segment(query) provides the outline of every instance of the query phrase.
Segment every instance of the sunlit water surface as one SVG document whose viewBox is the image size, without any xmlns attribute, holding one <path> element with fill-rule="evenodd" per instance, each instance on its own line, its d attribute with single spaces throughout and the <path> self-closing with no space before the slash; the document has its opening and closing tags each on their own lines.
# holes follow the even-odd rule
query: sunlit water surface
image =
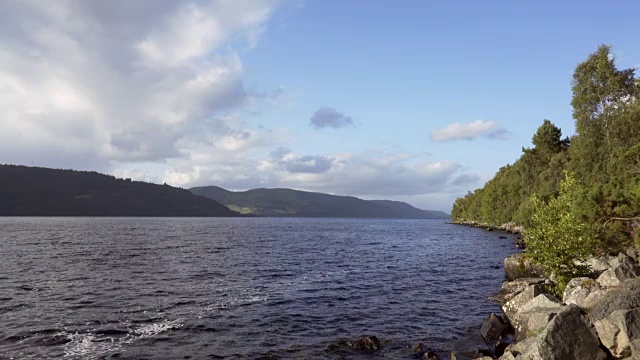
<svg viewBox="0 0 640 360">
<path fill-rule="evenodd" d="M 478 344 L 478 326 L 489 313 L 500 309 L 486 297 L 498 290 L 503 279 L 502 259 L 515 251 L 512 240 L 498 237 L 503 234 L 448 224 L 441 220 L 201 218 L 0 218 L 0 358 L 32 359 L 53 358 L 89 359 L 102 358 L 134 359 L 225 358 L 236 359 L 273 358 L 415 358 L 412 349 L 418 343 L 440 351 Z M 336 350 L 329 345 L 345 338 L 358 338 L 372 334 L 383 340 L 384 348 L 374 355 Z"/>
</svg>

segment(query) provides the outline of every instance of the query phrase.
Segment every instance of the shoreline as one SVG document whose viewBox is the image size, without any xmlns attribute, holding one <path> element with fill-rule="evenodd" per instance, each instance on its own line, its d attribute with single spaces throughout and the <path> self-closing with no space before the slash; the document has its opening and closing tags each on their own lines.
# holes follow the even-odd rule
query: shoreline
<svg viewBox="0 0 640 360">
<path fill-rule="evenodd" d="M 630 248 L 625 251 L 614 255 L 592 256 L 584 262 L 591 272 L 591 276 L 573 278 L 560 298 L 556 296 L 549 290 L 553 281 L 543 275 L 541 268 L 524 259 L 522 253 L 516 253 L 504 259 L 505 278 L 499 291 L 489 298 L 500 306 L 502 312 L 488 314 L 479 331 L 488 348 L 462 353 L 460 357 L 453 351 L 448 359 L 513 360 L 579 360 L 640 359 L 640 334 L 635 330 L 640 328 L 640 271 L 638 249 Z M 476 227 L 489 231 L 500 231 L 521 235 L 521 230 L 514 232 L 514 228 L 509 226 L 496 227 L 474 222 L 458 222 L 452 224 Z"/>
<path fill-rule="evenodd" d="M 498 226 L 490 224 L 473 221 L 465 220 L 452 220 L 449 224 L 456 225 L 466 226 L 478 228 L 488 231 L 500 231 L 512 234 L 518 235 L 522 235 L 524 231 L 524 228 L 514 223 L 506 223 Z"/>
</svg>

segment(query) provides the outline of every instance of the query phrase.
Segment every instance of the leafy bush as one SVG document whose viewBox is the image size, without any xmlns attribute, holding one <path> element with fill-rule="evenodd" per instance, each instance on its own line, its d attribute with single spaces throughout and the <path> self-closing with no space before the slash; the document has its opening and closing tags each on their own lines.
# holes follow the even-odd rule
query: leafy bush
<svg viewBox="0 0 640 360">
<path fill-rule="evenodd" d="M 543 266 L 547 275 L 553 277 L 557 283 L 556 290 L 557 294 L 562 294 L 568 282 L 573 278 L 585 274 L 586 269 L 575 262 L 585 260 L 591 253 L 595 244 L 595 239 L 588 230 L 586 226 L 572 211 L 572 205 L 579 189 L 577 182 L 570 173 L 565 172 L 565 176 L 560 185 L 560 192 L 557 198 L 552 198 L 546 203 L 535 196 L 532 197 L 534 212 L 531 226 L 525 231 L 525 240 L 527 244 L 527 256 L 534 262 Z"/>
</svg>

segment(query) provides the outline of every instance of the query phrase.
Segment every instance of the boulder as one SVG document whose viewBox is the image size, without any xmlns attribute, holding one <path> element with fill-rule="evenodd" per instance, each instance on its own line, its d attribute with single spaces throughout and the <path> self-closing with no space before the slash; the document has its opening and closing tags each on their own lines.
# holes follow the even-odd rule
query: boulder
<svg viewBox="0 0 640 360">
<path fill-rule="evenodd" d="M 556 315 L 564 307 L 558 302 L 545 294 L 540 294 L 522 306 L 518 312 L 510 319 L 515 332 L 516 341 L 520 341 L 536 335 L 546 327 L 546 326 Z"/>
<path fill-rule="evenodd" d="M 530 260 L 526 259 L 522 253 L 507 256 L 504 261 L 504 267 L 507 280 L 513 280 L 521 278 L 541 277 L 544 275 L 542 267 L 538 265 L 533 264 Z"/>
<path fill-rule="evenodd" d="M 608 357 L 605 352 L 599 348 L 599 341 L 590 330 L 589 326 L 582 317 L 581 309 L 573 304 L 564 307 L 549 323 L 532 345 L 527 348 L 518 358 L 518 360 L 604 360 Z"/>
<path fill-rule="evenodd" d="M 508 354 L 511 354 L 514 358 L 526 351 L 530 346 L 536 342 L 536 338 L 529 338 L 522 341 L 517 342 L 510 345 L 506 348 L 504 354 L 499 358 L 501 359 L 505 356 L 510 359 Z"/>
<path fill-rule="evenodd" d="M 620 285 L 621 283 L 620 279 L 618 279 L 613 269 L 609 269 L 605 271 L 596 279 L 596 280 L 598 284 L 604 287 L 615 287 Z"/>
<path fill-rule="evenodd" d="M 624 253 L 620 253 L 615 256 L 610 256 L 609 259 L 609 267 L 611 268 L 615 268 L 623 264 L 636 265 L 634 258 Z"/>
<path fill-rule="evenodd" d="M 631 346 L 631 342 L 640 338 L 640 308 L 630 310 L 618 310 L 613 312 L 599 321 L 595 322 L 595 327 L 602 344 L 608 348 L 612 355 L 621 358 L 630 356 L 632 352 Z"/>
<path fill-rule="evenodd" d="M 489 297 L 490 300 L 496 301 L 502 304 L 507 302 L 512 299 L 528 286 L 531 285 L 544 285 L 546 279 L 542 278 L 522 278 L 511 281 L 507 281 L 503 282 L 501 290 L 497 293 Z"/>
<path fill-rule="evenodd" d="M 638 260 L 638 250 L 635 246 L 633 247 L 629 247 L 626 251 L 626 255 L 633 259 L 637 264 Z"/>
<path fill-rule="evenodd" d="M 546 279 L 537 277 L 533 278 L 522 278 L 511 281 L 505 281 L 502 285 L 502 291 L 509 293 L 518 293 L 525 289 L 527 286 L 544 284 Z"/>
<path fill-rule="evenodd" d="M 511 328 L 509 325 L 501 316 L 491 313 L 481 326 L 481 335 L 492 353 L 496 356 L 501 356 L 504 350 L 513 340 L 511 333 Z"/>
<path fill-rule="evenodd" d="M 355 350 L 362 350 L 375 351 L 380 350 L 381 344 L 378 338 L 374 336 L 369 336 L 353 342 L 347 342 L 348 346 Z"/>
<path fill-rule="evenodd" d="M 381 341 L 375 336 L 367 336 L 360 339 L 355 340 L 345 339 L 341 339 L 334 343 L 329 346 L 329 350 L 334 351 L 338 351 L 346 349 L 361 351 L 366 352 L 374 352 L 380 350 L 382 346 Z"/>
<path fill-rule="evenodd" d="M 507 351 L 500 357 L 499 356 L 499 360 L 516 360 L 516 356 L 512 353 Z"/>
<path fill-rule="evenodd" d="M 596 280 L 602 287 L 613 287 L 620 286 L 623 281 L 634 278 L 640 275 L 640 268 L 633 259 L 625 254 L 620 254 L 616 257 L 613 257 L 609 262 L 610 268 L 604 271 Z"/>
<path fill-rule="evenodd" d="M 611 290 L 593 307 L 589 313 L 590 320 L 594 323 L 604 318 L 615 311 L 620 310 L 631 310 L 640 307 L 640 278 L 635 278 L 623 282 L 620 287 Z"/>
<path fill-rule="evenodd" d="M 500 340 L 508 327 L 505 323 L 501 316 L 492 313 L 488 317 L 482 324 L 481 329 L 481 335 L 485 341 L 485 342 L 492 343 Z"/>
<path fill-rule="evenodd" d="M 588 270 L 597 275 L 598 275 L 607 270 L 611 267 L 609 263 L 612 257 L 609 256 L 601 256 L 597 257 L 590 257 L 583 262 L 576 262 L 576 264 L 586 266 Z"/>
<path fill-rule="evenodd" d="M 601 289 L 601 286 L 595 280 L 585 277 L 573 278 L 568 284 L 563 295 L 563 303 L 567 304 L 574 304 L 583 309 L 589 309 L 595 306 L 599 301 L 603 299 L 610 289 Z"/>
<path fill-rule="evenodd" d="M 545 288 L 541 285 L 538 284 L 534 285 L 530 285 L 526 287 L 515 296 L 504 304 L 502 307 L 502 309 L 505 315 L 509 320 L 513 319 L 514 315 L 520 310 L 520 308 L 533 299 L 537 296 L 545 292 Z"/>
</svg>

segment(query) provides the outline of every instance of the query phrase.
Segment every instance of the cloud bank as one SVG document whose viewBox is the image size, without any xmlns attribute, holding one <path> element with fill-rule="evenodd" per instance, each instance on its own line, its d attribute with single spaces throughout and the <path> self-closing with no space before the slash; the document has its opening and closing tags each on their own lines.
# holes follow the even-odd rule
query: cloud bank
<svg viewBox="0 0 640 360">
<path fill-rule="evenodd" d="M 351 117 L 339 112 L 336 109 L 329 107 L 324 106 L 319 109 L 311 116 L 310 121 L 310 125 L 318 129 L 330 127 L 335 129 L 349 126 L 353 125 L 353 120 Z"/>
<path fill-rule="evenodd" d="M 444 191 L 462 167 L 453 161 L 425 161 L 421 156 L 409 153 L 390 153 L 375 150 L 359 153 L 339 153 L 328 156 L 320 155 L 299 155 L 289 149 L 280 147 L 273 150 L 267 159 L 252 161 L 245 156 L 240 160 L 228 160 L 229 166 L 224 166 L 223 159 L 213 164 L 207 160 L 200 163 L 194 160 L 179 167 L 172 168 L 167 174 L 169 181 L 178 185 L 206 185 L 215 184 L 226 188 L 240 190 L 259 187 L 285 187 L 343 195 L 372 196 L 417 195 Z"/>
<path fill-rule="evenodd" d="M 470 141 L 482 137 L 490 139 L 499 139 L 503 140 L 507 138 L 508 134 L 507 130 L 501 127 L 495 121 L 489 121 L 477 120 L 473 122 L 464 124 L 456 122 L 449 125 L 442 129 L 431 130 L 430 139 L 437 142 L 442 142 L 458 140 L 466 140 Z"/>
<path fill-rule="evenodd" d="M 238 129 L 231 118 L 235 110 L 261 100 L 245 88 L 242 78 L 243 66 L 237 49 L 249 48 L 255 44 L 280 2 L 276 0 L 196 1 L 143 0 L 134 2 L 127 0 L 93 1 L 69 0 L 52 2 L 7 0 L 2 2 L 0 16 L 0 109 L 2 113 L 0 139 L 0 162 L 109 170 L 127 163 L 146 162 L 163 162 L 191 158 L 193 149 L 206 144 L 215 148 L 228 146 L 242 136 L 254 137 L 259 135 Z"/>
</svg>

